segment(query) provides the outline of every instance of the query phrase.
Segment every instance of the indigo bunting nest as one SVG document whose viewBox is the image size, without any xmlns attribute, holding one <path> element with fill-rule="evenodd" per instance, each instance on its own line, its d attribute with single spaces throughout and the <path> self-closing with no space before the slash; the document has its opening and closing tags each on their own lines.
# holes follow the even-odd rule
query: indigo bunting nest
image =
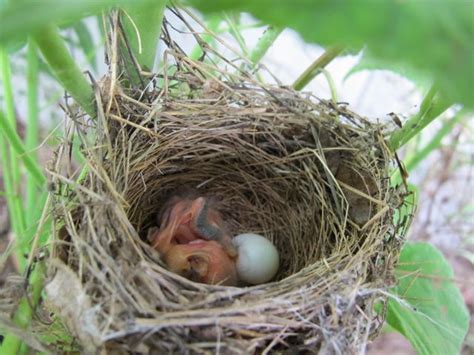
<svg viewBox="0 0 474 355">
<path fill-rule="evenodd" d="M 398 255 L 406 221 L 394 224 L 394 213 L 403 208 L 401 188 L 390 187 L 389 176 L 396 166 L 383 136 L 383 127 L 349 110 L 346 104 L 339 104 L 277 85 L 263 85 L 247 72 L 248 63 L 223 59 L 226 69 L 187 57 L 171 39 L 171 28 L 165 25 L 166 65 L 158 74 L 141 73 L 141 86 L 126 85 L 127 72 L 121 71 L 124 54 L 109 44 L 110 74 L 96 84 L 97 118 L 73 114 L 67 127 L 69 141 L 60 147 L 52 170 L 52 196 L 56 235 L 51 256 L 46 296 L 55 321 L 64 324 L 81 350 L 88 352 L 104 349 L 126 352 L 255 353 L 274 351 L 341 353 L 361 351 L 382 324 L 374 309 L 374 302 L 385 300 L 387 289 L 393 285 L 393 267 Z M 169 195 L 183 188 L 189 188 L 214 199 L 232 235 L 250 231 L 263 235 L 274 243 L 279 251 L 281 263 L 277 276 L 272 282 L 252 287 L 231 287 L 196 283 L 169 271 L 147 240 L 147 229 L 157 225 L 157 215 Z M 80 170 L 71 165 L 71 142 L 75 143 L 85 156 Z M 112 26 L 111 43 L 117 35 L 118 27 Z"/>
</svg>

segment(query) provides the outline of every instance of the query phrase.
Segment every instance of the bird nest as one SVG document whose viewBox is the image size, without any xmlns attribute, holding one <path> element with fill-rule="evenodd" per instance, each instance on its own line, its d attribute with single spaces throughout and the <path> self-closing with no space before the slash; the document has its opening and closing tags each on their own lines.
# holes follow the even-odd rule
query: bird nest
<svg viewBox="0 0 474 355">
<path fill-rule="evenodd" d="M 401 206 L 401 192 L 391 186 L 389 176 L 395 165 L 380 126 L 349 110 L 346 105 L 324 100 L 277 85 L 264 85 L 247 72 L 244 64 L 222 58 L 225 68 L 187 57 L 169 37 L 169 26 L 165 26 L 164 35 L 167 45 L 163 69 L 159 74 L 141 73 L 142 88 L 126 85 L 126 75 L 120 71 L 122 56 L 117 48 L 109 47 L 110 73 L 96 85 L 97 118 L 72 113 L 67 130 L 68 141 L 60 147 L 51 172 L 54 222 L 56 233 L 49 261 L 49 277 L 46 287 L 48 308 L 54 311 L 56 321 L 64 324 L 82 351 L 89 352 L 105 349 L 125 352 L 256 353 L 272 351 L 347 353 L 362 351 L 384 319 L 374 311 L 374 303 L 385 300 L 386 289 L 393 284 L 393 266 L 400 250 L 402 229 L 394 224 L 394 215 Z M 280 268 L 273 282 L 255 286 L 233 287 L 196 283 L 169 271 L 147 239 L 148 230 L 158 224 L 157 215 L 169 195 L 184 188 L 193 189 L 201 195 L 214 199 L 231 233 L 256 232 L 271 240 L 280 252 Z M 75 143 L 85 159 L 79 170 L 73 167 L 70 141 Z M 121 36 L 117 25 L 110 36 L 110 43 Z"/>
</svg>

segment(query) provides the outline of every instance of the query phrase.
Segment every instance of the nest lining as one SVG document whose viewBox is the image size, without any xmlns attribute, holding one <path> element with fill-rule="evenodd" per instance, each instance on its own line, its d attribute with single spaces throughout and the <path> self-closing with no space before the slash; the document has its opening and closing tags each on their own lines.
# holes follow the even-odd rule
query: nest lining
<svg viewBox="0 0 474 355">
<path fill-rule="evenodd" d="M 149 81 L 146 91 L 121 87 L 119 77 L 107 76 L 96 87 L 98 118 L 94 121 L 75 115 L 70 122 L 69 131 L 80 141 L 86 160 L 86 174 L 77 179 L 78 174 L 70 168 L 68 145 L 61 146 L 53 172 L 55 187 L 54 210 L 58 234 L 50 269 L 51 280 L 46 289 L 50 305 L 87 352 L 102 347 L 124 351 L 156 351 L 201 353 L 220 351 L 247 353 L 274 350 L 327 351 L 334 352 L 361 351 L 380 325 L 372 306 L 392 282 L 392 267 L 400 248 L 399 231 L 393 224 L 393 213 L 400 205 L 399 192 L 388 185 L 392 158 L 385 143 L 381 128 L 340 105 L 282 87 L 261 85 L 248 77 L 223 74 L 220 78 L 205 76 L 203 64 L 185 57 L 174 47 L 166 55 L 173 57 L 175 65 Z M 147 229 L 157 225 L 157 215 L 167 196 L 183 187 L 197 189 L 201 195 L 215 197 L 232 234 L 252 231 L 270 238 L 280 251 L 281 265 L 275 282 L 252 287 L 236 288 L 194 283 L 168 271 L 146 240 Z"/>
</svg>

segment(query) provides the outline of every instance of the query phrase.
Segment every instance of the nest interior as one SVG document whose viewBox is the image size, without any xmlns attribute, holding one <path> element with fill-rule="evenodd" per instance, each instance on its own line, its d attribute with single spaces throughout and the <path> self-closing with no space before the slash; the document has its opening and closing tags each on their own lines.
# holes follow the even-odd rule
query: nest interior
<svg viewBox="0 0 474 355">
<path fill-rule="evenodd" d="M 57 235 L 49 269 L 50 280 L 46 288 L 49 304 L 83 349 L 94 351 L 100 347 L 141 352 L 157 351 L 202 353 L 220 351 L 247 353 L 275 350 L 330 351 L 340 352 L 362 350 L 381 324 L 373 310 L 373 302 L 384 298 L 382 291 L 392 284 L 392 269 L 400 247 L 400 229 L 393 225 L 394 212 L 400 207 L 400 192 L 389 185 L 389 173 L 392 168 L 392 156 L 385 143 L 382 127 L 350 111 L 345 105 L 326 101 L 279 86 L 262 85 L 240 70 L 231 74 L 223 71 L 216 75 L 203 63 L 185 56 L 165 37 L 169 48 L 165 55 L 171 64 L 157 75 L 143 76 L 147 89 L 131 89 L 121 85 L 121 78 L 114 70 L 97 85 L 96 95 L 98 114 L 94 120 L 75 114 L 67 128 L 69 142 L 75 135 L 85 157 L 84 169 L 73 170 L 67 143 L 61 146 L 52 170 L 55 191 L 53 205 Z M 158 224 L 157 215 L 169 194 L 189 187 L 216 200 L 232 234 L 253 231 L 272 240 L 279 250 L 281 263 L 276 279 L 268 284 L 250 287 L 227 287 L 194 283 L 168 271 L 146 239 L 148 229 Z"/>
</svg>

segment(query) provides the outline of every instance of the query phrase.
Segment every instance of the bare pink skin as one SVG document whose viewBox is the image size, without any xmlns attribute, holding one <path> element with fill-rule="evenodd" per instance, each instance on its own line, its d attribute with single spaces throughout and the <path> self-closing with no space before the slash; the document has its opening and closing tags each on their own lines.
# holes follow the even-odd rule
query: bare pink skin
<svg viewBox="0 0 474 355">
<path fill-rule="evenodd" d="M 232 243 L 230 235 L 226 232 L 223 220 L 219 212 L 211 206 L 204 197 L 199 197 L 195 199 L 190 199 L 174 197 L 162 213 L 161 227 L 152 238 L 152 246 L 160 252 L 165 253 L 173 244 L 185 244 L 197 239 L 212 240 L 220 242 L 228 254 L 232 257 L 236 257 L 237 253 L 235 248 Z"/>
<path fill-rule="evenodd" d="M 208 200 L 203 197 L 193 199 L 174 196 L 166 205 L 161 215 L 160 228 L 151 235 L 151 245 L 160 253 L 169 269 L 174 272 L 194 281 L 209 284 L 236 285 L 237 281 L 235 261 L 237 254 L 236 248 L 232 243 L 230 235 L 226 232 L 223 220 L 219 212 L 209 204 Z"/>
<path fill-rule="evenodd" d="M 209 284 L 218 284 L 230 286 L 237 286 L 237 277 L 235 261 L 231 258 L 223 248 L 221 244 L 215 241 L 208 241 L 200 239 L 186 244 L 177 244 L 171 247 L 169 251 L 164 255 L 164 260 L 170 270 L 193 281 Z"/>
</svg>

